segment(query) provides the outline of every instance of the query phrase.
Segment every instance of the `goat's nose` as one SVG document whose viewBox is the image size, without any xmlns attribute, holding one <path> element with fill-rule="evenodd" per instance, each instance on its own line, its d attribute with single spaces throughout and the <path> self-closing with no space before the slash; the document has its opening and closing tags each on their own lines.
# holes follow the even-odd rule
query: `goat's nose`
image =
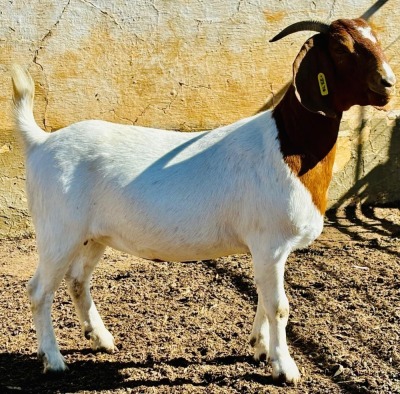
<svg viewBox="0 0 400 394">
<path fill-rule="evenodd" d="M 393 87 L 396 82 L 396 78 L 390 66 L 385 62 L 384 62 L 382 66 L 383 66 L 383 72 L 381 75 L 381 83 L 384 87 L 389 88 Z"/>
<path fill-rule="evenodd" d="M 384 77 L 381 79 L 381 84 L 385 87 L 389 88 L 393 86 L 394 85 L 396 80 L 394 79 L 396 78 L 392 78 Z"/>
</svg>

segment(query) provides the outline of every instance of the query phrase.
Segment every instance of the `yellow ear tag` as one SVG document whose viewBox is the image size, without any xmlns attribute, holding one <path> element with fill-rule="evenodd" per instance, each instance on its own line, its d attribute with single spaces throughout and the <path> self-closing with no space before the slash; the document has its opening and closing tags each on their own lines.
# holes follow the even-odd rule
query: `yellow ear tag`
<svg viewBox="0 0 400 394">
<path fill-rule="evenodd" d="M 322 96 L 325 96 L 329 94 L 326 80 L 325 76 L 323 73 L 319 73 L 318 76 L 318 80 L 320 91 Z"/>
</svg>

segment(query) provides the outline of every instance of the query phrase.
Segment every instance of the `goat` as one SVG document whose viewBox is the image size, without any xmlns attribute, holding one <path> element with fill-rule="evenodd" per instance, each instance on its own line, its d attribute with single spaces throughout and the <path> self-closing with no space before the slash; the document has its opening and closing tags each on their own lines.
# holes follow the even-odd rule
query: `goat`
<svg viewBox="0 0 400 394">
<path fill-rule="evenodd" d="M 45 371 L 62 371 L 67 368 L 55 337 L 50 312 L 55 292 L 64 276 L 85 336 L 94 350 L 114 351 L 114 339 L 103 323 L 90 294 L 90 279 L 94 268 L 107 246 L 147 259 L 182 261 L 210 259 L 235 253 L 251 252 L 258 297 L 258 303 L 250 340 L 256 360 L 264 356 L 271 362 L 273 378 L 294 384 L 300 379 L 300 373 L 288 349 L 285 332 L 289 314 L 289 305 L 284 289 L 284 266 L 290 251 L 308 246 L 322 231 L 327 191 L 331 178 L 339 126 L 343 111 L 356 104 L 382 107 L 388 103 L 396 80 L 373 31 L 363 19 L 341 19 L 328 24 L 312 21 L 296 23 L 282 31 L 274 40 L 297 31 L 308 30 L 319 32 L 305 42 L 294 62 L 292 83 L 280 103 L 273 109 L 208 132 L 183 133 L 90 120 L 77 123 L 51 134 L 45 132 L 36 124 L 33 114 L 34 83 L 28 72 L 20 67 L 14 69 L 12 78 L 16 126 L 25 149 L 26 163 L 26 186 L 29 206 L 36 232 L 39 261 L 37 270 L 27 286 L 38 340 L 38 356 L 42 359 Z"/>
</svg>

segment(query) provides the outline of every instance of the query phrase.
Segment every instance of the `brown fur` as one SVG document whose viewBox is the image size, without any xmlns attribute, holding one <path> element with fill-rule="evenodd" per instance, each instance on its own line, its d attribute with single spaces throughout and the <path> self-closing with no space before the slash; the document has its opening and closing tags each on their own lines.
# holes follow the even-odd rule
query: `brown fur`
<svg viewBox="0 0 400 394">
<path fill-rule="evenodd" d="M 277 123 L 281 149 L 285 161 L 288 165 L 310 192 L 314 203 L 321 213 L 324 214 L 327 202 L 326 193 L 331 180 L 333 163 L 335 158 L 336 144 L 340 121 L 340 117 L 330 118 L 309 111 L 300 104 L 295 95 L 293 85 L 289 90 L 274 111 L 274 117 Z"/>
</svg>

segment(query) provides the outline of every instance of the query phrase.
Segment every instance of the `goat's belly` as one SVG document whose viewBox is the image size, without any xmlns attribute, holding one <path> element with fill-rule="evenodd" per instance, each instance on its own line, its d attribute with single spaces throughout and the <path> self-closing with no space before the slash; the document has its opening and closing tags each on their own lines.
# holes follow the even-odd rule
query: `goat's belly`
<svg viewBox="0 0 400 394">
<path fill-rule="evenodd" d="M 155 234 L 149 234 L 143 233 L 133 237 L 115 236 L 117 235 L 96 237 L 96 241 L 120 251 L 142 258 L 150 260 L 173 261 L 194 261 L 212 259 L 233 254 L 247 253 L 249 251 L 246 245 L 236 240 L 229 239 L 221 240 L 216 240 L 210 239 L 207 241 L 194 238 L 189 240 L 185 240 L 177 238 L 155 236 Z"/>
</svg>

